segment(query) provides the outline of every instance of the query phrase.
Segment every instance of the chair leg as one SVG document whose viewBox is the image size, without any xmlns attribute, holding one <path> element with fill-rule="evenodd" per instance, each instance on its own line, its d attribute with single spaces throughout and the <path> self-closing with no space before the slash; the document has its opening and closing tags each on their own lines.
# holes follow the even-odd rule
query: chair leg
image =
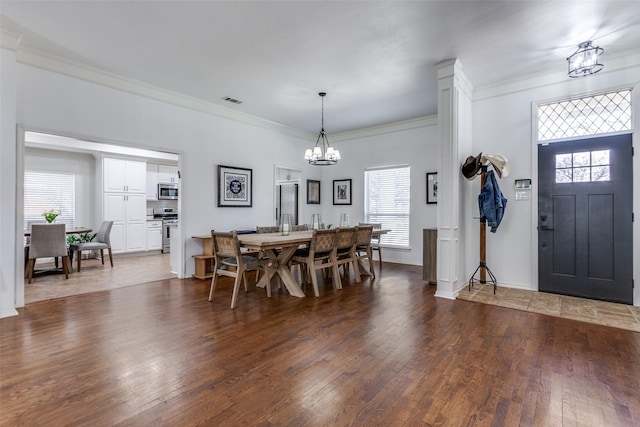
<svg viewBox="0 0 640 427">
<path fill-rule="evenodd" d="M 381 249 L 379 248 L 376 250 L 378 251 L 380 270 L 382 269 L 382 258 Z"/>
<path fill-rule="evenodd" d="M 104 250 L 102 249 L 100 249 L 100 256 L 102 264 L 103 266 L 104 264 Z"/>
<path fill-rule="evenodd" d="M 217 284 L 218 276 L 216 273 L 216 271 L 218 270 L 214 269 L 214 273 L 212 278 L 209 296 L 208 301 L 212 301 L 215 290 Z"/>
<path fill-rule="evenodd" d="M 313 284 L 314 293 L 315 297 L 319 297 L 319 291 L 316 274 L 316 270 L 312 267 L 314 266 L 309 265 L 308 268 L 308 273 L 311 278 L 312 286 Z"/>
<path fill-rule="evenodd" d="M 337 289 L 342 289 L 342 286 L 338 268 L 337 261 L 333 262 L 332 270 L 333 274 L 334 288 Z"/>
<path fill-rule="evenodd" d="M 243 278 L 244 272 L 237 272 L 236 278 L 235 279 L 233 292 L 231 304 L 231 309 L 234 309 L 236 305 L 237 298 L 240 286 L 240 282 L 241 282 Z"/>
<path fill-rule="evenodd" d="M 77 262 L 77 269 L 79 273 L 81 271 L 81 267 L 82 251 L 78 250 Z"/>
<path fill-rule="evenodd" d="M 111 267 L 113 267 L 113 262 L 112 251 L 111 247 L 108 247 L 108 252 L 110 260 Z"/>
<path fill-rule="evenodd" d="M 374 261 L 372 253 L 373 252 L 371 248 L 369 246 L 367 249 L 367 253 L 369 266 L 369 270 L 371 275 L 374 280 L 376 278 L 375 274 Z"/>
<path fill-rule="evenodd" d="M 61 259 L 63 270 L 65 275 L 65 279 L 68 279 L 69 275 L 69 257 L 67 256 L 62 256 Z"/>
<path fill-rule="evenodd" d="M 28 283 L 31 284 L 32 282 L 33 272 L 35 264 L 35 259 L 29 259 L 27 265 L 27 275 Z"/>
</svg>

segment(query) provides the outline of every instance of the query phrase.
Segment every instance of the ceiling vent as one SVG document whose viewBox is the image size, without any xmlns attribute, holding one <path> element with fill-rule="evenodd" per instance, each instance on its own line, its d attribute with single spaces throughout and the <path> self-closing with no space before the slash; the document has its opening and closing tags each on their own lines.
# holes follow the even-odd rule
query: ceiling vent
<svg viewBox="0 0 640 427">
<path fill-rule="evenodd" d="M 222 100 L 236 104 L 241 104 L 242 102 L 242 101 L 229 97 L 223 97 Z"/>
</svg>

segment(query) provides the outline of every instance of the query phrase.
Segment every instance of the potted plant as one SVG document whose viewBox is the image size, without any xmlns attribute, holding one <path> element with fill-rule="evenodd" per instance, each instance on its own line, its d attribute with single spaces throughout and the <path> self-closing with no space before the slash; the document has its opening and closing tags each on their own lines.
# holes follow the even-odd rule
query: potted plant
<svg viewBox="0 0 640 427">
<path fill-rule="evenodd" d="M 43 214 L 44 217 L 48 224 L 49 223 L 53 223 L 58 216 L 60 215 L 60 211 L 59 210 L 49 209 L 51 210 L 44 211 Z"/>
</svg>

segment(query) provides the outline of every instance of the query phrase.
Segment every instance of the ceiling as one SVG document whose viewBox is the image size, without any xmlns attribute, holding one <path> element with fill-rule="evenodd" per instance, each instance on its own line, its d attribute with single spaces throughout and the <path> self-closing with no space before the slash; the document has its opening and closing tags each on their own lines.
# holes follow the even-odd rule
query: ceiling
<svg viewBox="0 0 640 427">
<path fill-rule="evenodd" d="M 435 114 L 437 81 L 435 64 L 447 59 L 458 58 L 475 89 L 537 73 L 552 72 L 566 78 L 566 57 L 573 53 L 580 42 L 590 40 L 604 48 L 603 63 L 609 58 L 640 48 L 640 1 L 284 1 L 200 1 L 176 0 L 154 1 L 46 1 L 0 0 L 1 29 L 19 36 L 20 47 L 35 49 L 297 129 L 319 132 L 321 103 L 318 92 L 325 91 L 325 128 L 328 134 Z M 241 105 L 223 101 L 224 96 L 240 100 Z"/>
</svg>

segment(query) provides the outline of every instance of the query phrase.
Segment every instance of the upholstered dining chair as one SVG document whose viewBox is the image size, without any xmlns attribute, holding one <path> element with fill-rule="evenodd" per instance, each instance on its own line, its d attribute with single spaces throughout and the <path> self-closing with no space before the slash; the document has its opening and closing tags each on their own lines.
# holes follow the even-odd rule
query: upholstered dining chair
<svg viewBox="0 0 640 427">
<path fill-rule="evenodd" d="M 379 263 L 379 267 L 381 271 L 382 267 L 382 256 L 380 242 L 380 236 L 372 236 L 371 243 L 371 247 L 372 251 L 377 251 L 378 253 Z M 382 229 L 382 223 L 359 223 L 360 226 L 365 225 L 372 225 L 374 230 L 378 229 L 378 230 Z"/>
<path fill-rule="evenodd" d="M 329 229 L 327 230 L 314 230 L 310 244 L 307 248 L 298 249 L 294 255 L 293 260 L 305 264 L 307 267 L 308 274 L 311 278 L 315 296 L 319 298 L 319 291 L 316 274 L 317 270 L 323 270 L 327 268 L 332 268 L 334 289 L 342 289 L 337 263 L 335 262 L 336 256 L 336 229 Z"/>
<path fill-rule="evenodd" d="M 32 283 L 36 259 L 41 258 L 61 257 L 63 271 L 65 275 L 65 279 L 68 279 L 70 264 L 66 243 L 65 224 L 33 224 L 31 230 L 31 239 L 27 265 L 26 270 L 26 276 L 28 283 Z"/>
<path fill-rule="evenodd" d="M 231 310 L 236 307 L 237 298 L 241 282 L 244 282 L 245 292 L 248 291 L 247 271 L 263 269 L 266 276 L 266 269 L 271 262 L 268 258 L 259 258 L 252 256 L 242 254 L 237 235 L 237 231 L 227 232 L 216 232 L 212 230 L 214 262 L 213 276 L 208 300 L 212 302 L 219 276 L 226 276 L 235 278 L 231 304 Z M 267 297 L 271 297 L 271 288 L 269 283 L 266 287 Z"/>
<path fill-rule="evenodd" d="M 82 243 L 76 243 L 69 246 L 71 264 L 73 260 L 74 252 L 77 252 L 77 271 L 81 272 L 81 265 L 82 253 L 83 251 L 98 250 L 100 251 L 100 256 L 103 266 L 104 264 L 104 250 L 107 249 L 109 256 L 111 267 L 113 267 L 113 261 L 112 250 L 110 242 L 110 234 L 113 223 L 113 221 L 103 221 L 94 240 L 90 242 Z"/>
</svg>

